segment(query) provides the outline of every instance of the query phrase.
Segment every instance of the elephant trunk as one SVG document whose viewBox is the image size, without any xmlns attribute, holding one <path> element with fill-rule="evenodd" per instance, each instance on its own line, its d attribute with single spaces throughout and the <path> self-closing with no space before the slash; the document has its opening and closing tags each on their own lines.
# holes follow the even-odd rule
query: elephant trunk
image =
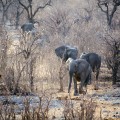
<svg viewBox="0 0 120 120">
<path fill-rule="evenodd" d="M 69 78 L 70 76 L 68 88 L 68 93 L 70 93 L 71 86 L 72 82 L 73 72 L 72 74 L 69 70 Z"/>
</svg>

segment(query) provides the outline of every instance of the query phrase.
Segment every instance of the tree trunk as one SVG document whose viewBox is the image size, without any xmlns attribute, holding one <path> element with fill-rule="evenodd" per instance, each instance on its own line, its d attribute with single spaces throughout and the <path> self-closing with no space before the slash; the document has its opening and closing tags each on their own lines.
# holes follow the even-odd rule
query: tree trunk
<svg viewBox="0 0 120 120">
<path fill-rule="evenodd" d="M 119 64 L 117 63 L 115 63 L 114 68 L 112 70 L 112 75 L 113 79 L 112 84 L 115 85 L 117 80 L 117 75 Z"/>
<path fill-rule="evenodd" d="M 60 67 L 59 74 L 60 86 L 60 90 L 58 91 L 62 92 L 63 90 L 63 82 L 62 69 L 62 64 Z"/>
<path fill-rule="evenodd" d="M 20 10 L 19 12 L 20 7 L 19 4 L 17 8 L 16 19 L 16 24 L 15 22 L 16 26 L 15 24 L 17 30 L 18 27 L 20 18 Z"/>
<path fill-rule="evenodd" d="M 34 77 L 33 72 L 34 70 L 35 58 L 31 58 L 30 63 L 30 72 L 29 76 L 30 82 L 30 88 L 31 92 L 34 92 Z"/>
</svg>

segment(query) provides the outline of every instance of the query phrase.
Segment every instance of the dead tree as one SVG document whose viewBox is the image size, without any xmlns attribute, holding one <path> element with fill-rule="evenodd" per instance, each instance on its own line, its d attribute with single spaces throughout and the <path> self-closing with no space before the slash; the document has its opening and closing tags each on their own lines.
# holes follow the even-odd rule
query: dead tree
<svg viewBox="0 0 120 120">
<path fill-rule="evenodd" d="M 115 84 L 116 84 L 116 83 L 118 79 L 117 74 L 118 76 L 120 64 L 120 40 L 119 39 L 115 39 L 110 36 L 110 40 L 107 39 L 109 38 L 105 38 L 105 40 L 107 47 L 106 62 L 107 64 L 109 69 L 112 69 L 112 83 Z"/>
<path fill-rule="evenodd" d="M 2 22 L 6 22 L 4 21 L 8 19 L 7 14 L 9 7 L 13 4 L 14 0 L 0 0 L 0 5 L 2 12 Z"/>
<path fill-rule="evenodd" d="M 51 14 L 47 20 L 45 20 L 45 24 L 46 26 L 49 30 L 51 35 L 53 35 L 55 32 L 58 36 L 62 37 L 61 40 L 63 40 L 64 43 L 64 39 L 63 38 L 67 36 L 67 35 L 70 31 L 70 30 L 74 24 L 70 21 L 69 20 L 68 15 L 69 17 L 69 11 L 65 10 L 65 11 L 61 8 L 57 8 L 56 10 L 52 12 L 52 16 Z"/>
<path fill-rule="evenodd" d="M 25 76 L 22 76 L 26 79 L 28 78 L 29 80 L 31 93 L 32 92 L 34 91 L 34 76 L 35 78 L 34 74 L 36 59 L 38 55 L 37 54 L 37 50 L 39 46 L 39 44 L 37 44 L 37 41 L 40 36 L 40 34 L 36 35 L 37 36 L 32 36 L 32 34 L 30 34 L 26 35 L 22 34 L 22 39 L 21 39 L 19 47 L 18 46 L 19 51 L 18 55 L 20 55 L 23 61 L 23 67 L 25 67 L 23 70 L 23 71 L 25 74 Z"/>
<path fill-rule="evenodd" d="M 27 18 L 30 23 L 34 23 L 35 22 L 34 19 L 35 15 L 37 14 L 40 9 L 44 9 L 46 6 L 50 6 L 51 0 L 47 0 L 49 1 L 42 6 L 38 6 L 33 13 L 33 0 L 27 0 L 28 5 L 27 5 L 23 2 L 20 0 L 18 0 L 20 5 L 24 8 L 27 13 Z"/>
<path fill-rule="evenodd" d="M 0 70 L 2 74 L 6 72 L 5 71 L 7 64 L 7 60 L 8 56 L 7 58 L 8 44 L 8 36 L 6 31 L 5 31 L 3 26 L 1 24 L 0 26 L 0 64 L 1 62 L 0 66 Z"/>
<path fill-rule="evenodd" d="M 17 29 L 19 25 L 20 17 L 23 13 L 24 12 L 24 8 L 21 7 L 18 1 L 16 1 L 16 6 L 15 4 L 16 10 L 16 16 L 15 23 L 16 29 Z"/>
<path fill-rule="evenodd" d="M 101 10 L 101 11 L 105 13 L 107 18 L 107 22 L 108 26 L 113 27 L 111 26 L 113 17 L 118 8 L 119 5 L 120 7 L 120 0 L 98 0 L 98 6 Z M 112 6 L 112 7 L 111 8 L 111 6 Z"/>
</svg>

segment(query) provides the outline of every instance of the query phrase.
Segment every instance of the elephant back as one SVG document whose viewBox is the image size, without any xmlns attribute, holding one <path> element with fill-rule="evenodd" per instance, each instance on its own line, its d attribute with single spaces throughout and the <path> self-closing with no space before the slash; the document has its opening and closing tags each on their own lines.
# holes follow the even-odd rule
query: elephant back
<svg viewBox="0 0 120 120">
<path fill-rule="evenodd" d="M 101 65 L 101 58 L 98 54 L 94 53 L 86 53 L 88 54 L 83 54 L 79 57 L 83 59 L 84 59 L 90 64 L 93 71 L 95 71 L 95 69 L 99 69 Z"/>
</svg>

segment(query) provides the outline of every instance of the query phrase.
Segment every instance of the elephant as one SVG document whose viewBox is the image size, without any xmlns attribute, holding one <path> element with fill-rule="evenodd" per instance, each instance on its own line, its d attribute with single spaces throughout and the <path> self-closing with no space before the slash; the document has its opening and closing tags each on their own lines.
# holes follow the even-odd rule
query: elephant
<svg viewBox="0 0 120 120">
<path fill-rule="evenodd" d="M 63 62 L 66 62 L 68 58 L 77 59 L 78 53 L 78 51 L 76 47 L 72 47 L 67 45 L 63 45 L 59 47 L 58 47 L 55 49 L 55 53 L 58 57 L 62 59 Z"/>
<path fill-rule="evenodd" d="M 25 31 L 28 32 L 33 30 L 34 28 L 34 24 L 32 23 L 26 23 L 22 25 L 21 28 L 24 33 Z"/>
<path fill-rule="evenodd" d="M 90 65 L 92 69 L 92 71 L 96 73 L 96 82 L 98 82 L 98 78 L 100 70 L 101 64 L 101 56 L 97 55 L 99 54 L 93 53 L 82 53 L 80 57 L 81 59 L 85 59 Z M 97 89 L 97 88 L 96 87 L 96 89 Z"/>
<path fill-rule="evenodd" d="M 70 58 L 65 62 L 68 64 L 69 68 L 69 82 L 68 89 L 68 93 L 70 93 L 71 86 L 72 80 L 73 78 L 74 84 L 74 96 L 77 96 L 78 94 L 77 83 L 78 82 L 76 81 L 81 82 L 79 87 L 79 91 L 80 95 L 82 92 L 84 95 L 85 91 L 83 89 L 84 85 L 86 87 L 89 81 L 92 70 L 90 65 L 86 60 L 82 59 L 77 59 L 75 60 L 71 58 Z"/>
</svg>

